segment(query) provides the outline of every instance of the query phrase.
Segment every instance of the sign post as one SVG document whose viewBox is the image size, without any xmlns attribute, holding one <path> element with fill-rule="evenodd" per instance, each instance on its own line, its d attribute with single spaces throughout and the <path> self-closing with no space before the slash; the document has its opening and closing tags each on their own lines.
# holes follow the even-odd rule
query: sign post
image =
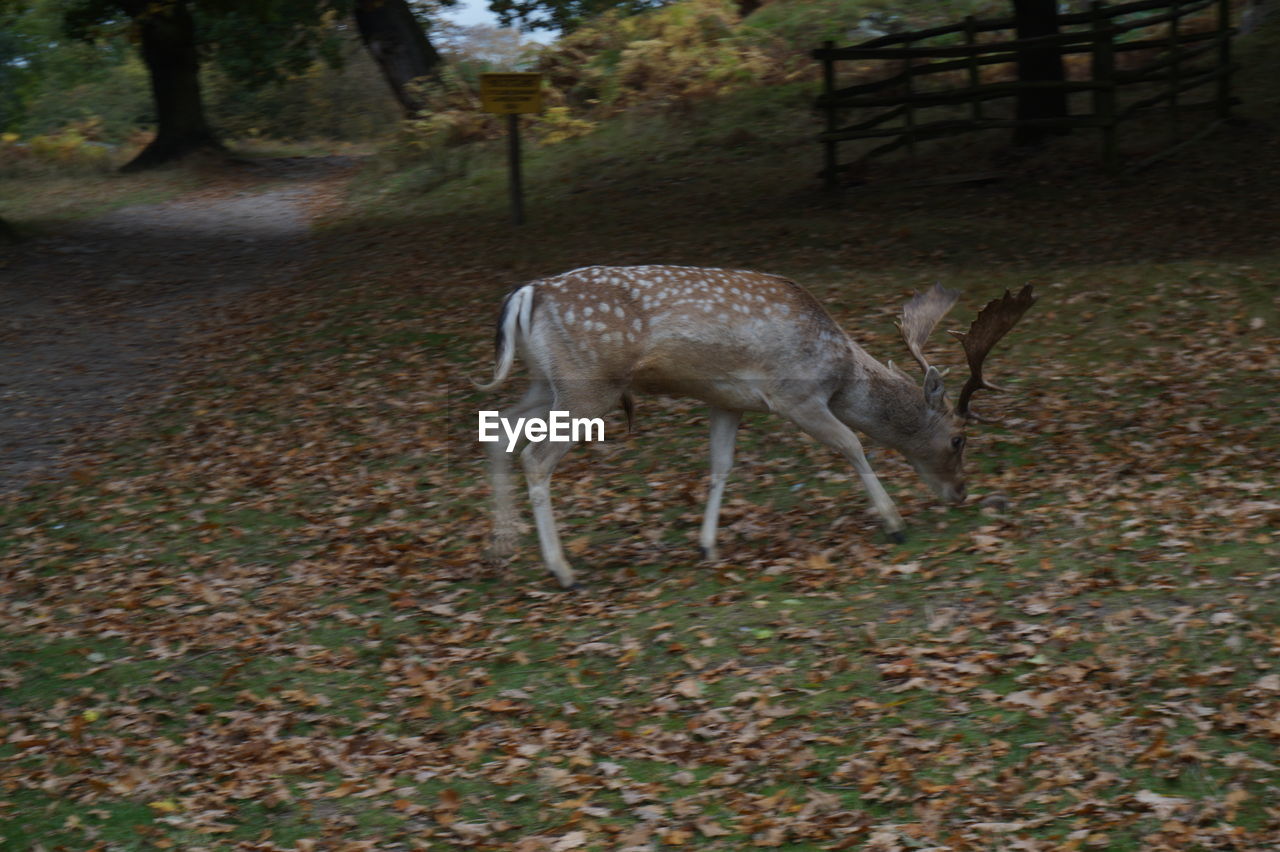
<svg viewBox="0 0 1280 852">
<path fill-rule="evenodd" d="M 480 75 L 480 91 L 482 107 L 486 112 L 507 116 L 509 145 L 508 160 L 512 218 L 514 225 L 524 224 L 524 216 L 519 127 L 519 115 L 540 112 L 542 108 L 541 94 L 542 74 L 535 72 L 505 72 L 501 73 L 484 73 Z"/>
</svg>

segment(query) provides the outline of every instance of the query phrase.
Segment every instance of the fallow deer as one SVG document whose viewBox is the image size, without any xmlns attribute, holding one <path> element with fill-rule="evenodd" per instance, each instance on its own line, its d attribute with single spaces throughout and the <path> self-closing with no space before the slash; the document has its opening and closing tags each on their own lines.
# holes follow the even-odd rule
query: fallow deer
<svg viewBox="0 0 1280 852">
<path fill-rule="evenodd" d="M 716 560 L 716 530 L 724 487 L 732 465 L 736 433 L 743 411 L 769 411 L 781 414 L 818 441 L 841 453 L 859 474 L 889 536 L 901 541 L 904 521 L 869 465 L 855 429 L 900 452 L 941 500 L 958 504 L 966 498 L 963 462 L 965 421 L 976 418 L 968 403 L 977 389 L 994 388 L 983 379 L 982 366 L 987 353 L 1018 321 L 1035 299 L 1030 285 L 987 304 L 966 333 L 952 332 L 962 343 L 971 372 L 953 409 L 948 403 L 942 372 L 928 363 L 922 350 L 929 335 L 959 296 L 938 284 L 906 303 L 898 326 L 909 351 L 924 372 L 923 388 L 893 364 L 883 365 L 853 341 L 805 288 L 785 278 L 748 271 L 667 266 L 587 267 L 522 285 L 505 297 L 497 323 L 494 379 L 480 389 L 494 389 L 506 379 L 518 353 L 533 378 L 523 400 L 501 414 L 508 420 L 566 410 L 574 417 L 596 418 L 621 404 L 631 419 L 631 391 L 693 397 L 710 404 L 711 483 L 699 542 L 705 559 Z M 574 574 L 563 554 L 551 506 L 549 478 L 570 444 L 565 442 L 530 442 L 521 454 L 544 562 L 564 588 L 574 585 Z M 516 525 L 510 485 L 509 447 L 489 445 L 495 516 L 492 556 L 503 560 L 514 552 Z"/>
</svg>

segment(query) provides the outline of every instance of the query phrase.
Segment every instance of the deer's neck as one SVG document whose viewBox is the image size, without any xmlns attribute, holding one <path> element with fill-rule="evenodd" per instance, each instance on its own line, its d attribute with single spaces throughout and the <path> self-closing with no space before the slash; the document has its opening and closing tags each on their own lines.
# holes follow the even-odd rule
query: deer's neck
<svg viewBox="0 0 1280 852">
<path fill-rule="evenodd" d="M 906 375 L 877 361 L 869 355 L 858 353 L 862 355 L 851 363 L 847 380 L 831 402 L 833 413 L 848 425 L 881 443 L 897 449 L 909 444 L 915 436 L 929 428 L 933 414 L 925 400 L 922 388 Z"/>
</svg>

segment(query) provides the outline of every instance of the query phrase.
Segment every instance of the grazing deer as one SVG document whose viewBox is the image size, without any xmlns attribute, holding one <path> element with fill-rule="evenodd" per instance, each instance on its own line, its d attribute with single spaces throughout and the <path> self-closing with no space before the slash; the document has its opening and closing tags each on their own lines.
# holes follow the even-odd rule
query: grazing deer
<svg viewBox="0 0 1280 852">
<path fill-rule="evenodd" d="M 698 398 L 710 404 L 711 479 L 700 543 L 705 559 L 716 560 L 716 532 L 722 495 L 732 465 L 737 427 L 744 411 L 776 411 L 823 444 L 841 453 L 859 474 L 890 538 L 902 540 L 903 520 L 868 463 L 855 429 L 901 452 L 942 501 L 961 503 L 967 494 L 962 468 L 965 421 L 977 418 L 968 405 L 976 390 L 994 387 L 983 380 L 982 367 L 987 353 L 1018 321 L 1035 299 L 1030 285 L 987 304 L 966 333 L 952 332 L 962 343 L 971 372 L 953 409 L 947 402 L 942 373 L 927 362 L 922 350 L 931 331 L 959 296 L 939 284 L 905 304 L 899 326 L 908 349 L 924 373 L 923 388 L 893 364 L 883 365 L 852 341 L 808 291 L 784 278 L 755 272 L 669 266 L 587 267 L 520 286 L 506 297 L 497 322 L 495 375 L 481 390 L 494 389 L 506 379 L 518 352 L 533 377 L 525 398 L 501 415 L 508 420 L 567 410 L 573 417 L 598 418 L 621 403 L 631 420 L 633 390 Z M 521 455 L 544 562 L 564 588 L 574 585 L 574 574 L 563 555 L 551 507 L 550 479 L 569 442 L 530 442 Z M 514 551 L 517 530 L 510 486 L 509 449 L 496 442 L 488 447 L 496 516 L 492 556 L 503 560 Z"/>
</svg>

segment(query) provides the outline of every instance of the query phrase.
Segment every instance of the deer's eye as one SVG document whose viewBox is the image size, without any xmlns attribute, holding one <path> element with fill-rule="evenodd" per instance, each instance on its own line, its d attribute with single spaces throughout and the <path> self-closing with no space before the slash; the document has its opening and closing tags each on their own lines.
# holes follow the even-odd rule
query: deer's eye
<svg viewBox="0 0 1280 852">
<path fill-rule="evenodd" d="M 965 441 L 965 437 L 962 435 L 957 435 L 951 439 L 951 445 L 954 451 L 959 452 L 964 447 Z"/>
</svg>

